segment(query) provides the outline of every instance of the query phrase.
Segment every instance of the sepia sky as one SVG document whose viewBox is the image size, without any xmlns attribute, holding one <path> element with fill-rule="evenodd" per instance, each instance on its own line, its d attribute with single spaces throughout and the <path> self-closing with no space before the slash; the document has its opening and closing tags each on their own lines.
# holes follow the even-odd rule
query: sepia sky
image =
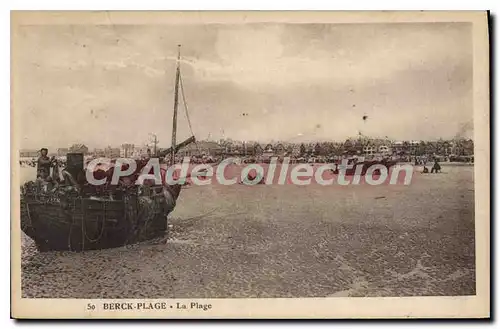
<svg viewBox="0 0 500 329">
<path fill-rule="evenodd" d="M 91 148 L 126 143 L 143 144 L 149 139 L 148 133 L 157 133 L 162 148 L 170 145 L 177 44 L 182 44 L 182 71 L 185 93 L 194 132 L 198 139 L 228 137 L 236 140 L 280 141 L 340 140 L 356 136 L 360 130 L 365 135 L 398 139 L 429 139 L 461 137 L 472 138 L 472 46 L 471 25 L 467 23 L 407 23 L 402 24 L 278 24 L 151 26 L 114 25 L 92 26 L 24 26 L 19 28 L 13 69 L 14 109 L 22 129 L 18 133 L 21 139 L 21 148 L 66 147 L 74 143 L 84 143 Z M 190 136 L 184 110 L 179 106 L 178 142 Z"/>
</svg>

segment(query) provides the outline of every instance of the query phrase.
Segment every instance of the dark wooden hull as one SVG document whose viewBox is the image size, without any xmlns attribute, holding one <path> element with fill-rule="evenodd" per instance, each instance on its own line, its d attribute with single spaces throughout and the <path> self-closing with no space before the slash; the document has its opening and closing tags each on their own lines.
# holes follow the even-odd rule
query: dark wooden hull
<svg viewBox="0 0 500 329">
<path fill-rule="evenodd" d="M 147 240 L 165 235 L 167 227 L 167 214 L 173 210 L 173 206 L 167 204 L 162 196 L 148 198 L 142 197 L 133 197 L 126 200 L 115 201 L 86 198 L 76 198 L 69 204 L 56 200 L 42 200 L 26 197 L 21 199 L 21 224 L 23 232 L 35 241 L 39 251 L 67 250 L 78 251 L 112 248 Z"/>
</svg>

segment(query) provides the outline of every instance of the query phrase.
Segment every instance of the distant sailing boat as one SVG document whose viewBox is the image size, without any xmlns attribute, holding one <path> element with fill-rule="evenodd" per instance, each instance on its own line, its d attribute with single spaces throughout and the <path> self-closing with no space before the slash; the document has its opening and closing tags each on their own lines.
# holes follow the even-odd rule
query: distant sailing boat
<svg viewBox="0 0 500 329">
<path fill-rule="evenodd" d="M 84 168 L 84 155 L 80 153 L 67 154 L 67 166 L 62 172 L 63 180 L 58 175 L 57 163 L 53 169 L 52 179 L 39 177 L 34 181 L 28 182 L 21 187 L 21 227 L 23 232 L 34 240 L 39 251 L 62 250 L 79 251 L 117 247 L 163 236 L 167 228 L 167 216 L 174 210 L 182 185 L 169 185 L 165 183 L 161 185 L 134 184 L 145 164 L 138 160 L 135 173 L 121 179 L 118 185 L 110 184 L 114 168 L 93 170 L 95 179 L 108 178 L 106 185 L 97 186 L 91 184 L 85 179 L 88 168 Z M 176 152 L 182 147 L 196 141 L 193 135 L 181 144 L 176 144 L 177 120 L 179 89 L 183 89 L 180 68 L 180 45 L 179 48 L 175 84 L 172 142 L 172 147 L 162 153 L 170 155 L 170 162 L 174 164 Z"/>
</svg>

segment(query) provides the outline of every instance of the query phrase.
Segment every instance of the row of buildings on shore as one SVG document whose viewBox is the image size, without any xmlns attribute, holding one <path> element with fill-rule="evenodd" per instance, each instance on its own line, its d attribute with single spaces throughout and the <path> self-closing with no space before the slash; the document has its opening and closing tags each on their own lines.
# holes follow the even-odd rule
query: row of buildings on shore
<svg viewBox="0 0 500 329">
<path fill-rule="evenodd" d="M 474 152 L 474 144 L 472 140 L 468 139 L 461 139 L 429 141 L 393 141 L 386 139 L 355 138 L 357 139 L 348 139 L 342 142 L 323 142 L 303 143 L 275 142 L 264 144 L 253 142 L 245 142 L 229 140 L 221 140 L 217 142 L 211 141 L 200 141 L 194 144 L 189 145 L 179 151 L 178 156 L 193 156 L 204 155 L 217 156 L 221 155 L 244 156 L 290 156 L 292 157 L 346 155 L 371 155 L 394 156 L 412 156 L 433 155 L 448 156 L 452 155 L 459 156 L 473 156 Z"/>
<path fill-rule="evenodd" d="M 69 153 L 81 153 L 92 156 L 97 157 L 115 158 L 122 157 L 127 158 L 125 157 L 137 158 L 147 155 L 148 146 L 136 146 L 135 144 L 128 144 L 123 144 L 119 147 L 113 147 L 109 146 L 105 148 L 99 148 L 89 149 L 85 144 L 73 144 L 72 146 L 65 148 L 60 148 L 53 150 L 49 150 L 48 155 L 61 157 L 65 156 Z M 20 149 L 20 157 L 38 157 L 40 154 L 40 150 L 28 149 Z"/>
<path fill-rule="evenodd" d="M 178 156 L 290 156 L 295 157 L 312 156 L 351 155 L 413 156 L 432 155 L 448 156 L 452 155 L 459 156 L 474 156 L 474 142 L 470 139 L 457 139 L 447 140 L 441 139 L 434 141 L 394 141 L 387 139 L 378 139 L 361 137 L 348 139 L 342 142 L 319 142 L 307 143 L 273 142 L 264 144 L 256 142 L 248 142 L 225 139 L 217 141 L 204 140 L 193 143 L 179 150 Z M 83 144 L 75 144 L 67 148 L 60 148 L 56 150 L 49 150 L 49 155 L 64 156 L 68 153 L 82 153 L 96 157 L 105 157 L 109 158 L 126 157 L 139 158 L 147 155 L 148 146 L 138 146 L 126 143 L 118 147 L 109 147 L 90 150 Z M 20 157 L 38 157 L 39 150 L 20 150 Z M 152 154 L 155 151 L 151 149 Z"/>
</svg>

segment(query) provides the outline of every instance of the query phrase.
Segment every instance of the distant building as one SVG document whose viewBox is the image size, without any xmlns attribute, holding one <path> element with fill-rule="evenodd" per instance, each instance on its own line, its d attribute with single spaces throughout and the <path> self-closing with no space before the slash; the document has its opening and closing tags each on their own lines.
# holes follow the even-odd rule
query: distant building
<svg viewBox="0 0 500 329">
<path fill-rule="evenodd" d="M 460 140 L 455 140 L 451 143 L 450 144 L 450 154 L 456 155 L 459 156 L 470 156 L 474 155 L 474 143 L 471 139 L 465 140 L 466 139 L 462 139 Z"/>
<path fill-rule="evenodd" d="M 344 142 L 342 147 L 343 149 L 343 153 L 353 155 L 362 153 L 364 148 L 363 146 L 363 142 L 359 139 L 349 138 Z"/>
<path fill-rule="evenodd" d="M 69 148 L 69 152 L 67 153 L 82 153 L 85 155 L 86 155 L 90 152 L 88 152 L 88 147 L 83 144 L 74 144 Z"/>
<path fill-rule="evenodd" d="M 19 152 L 19 156 L 22 157 L 38 157 L 40 155 L 39 150 L 21 149 Z"/>
<path fill-rule="evenodd" d="M 262 153 L 262 157 L 265 159 L 268 159 L 276 155 L 275 150 L 273 148 L 272 144 L 267 144 L 264 149 Z"/>
<path fill-rule="evenodd" d="M 131 157 L 133 156 L 135 147 L 134 144 L 130 144 L 126 143 L 124 144 L 122 144 L 120 150 L 120 157 L 126 158 L 127 157 Z"/>
<path fill-rule="evenodd" d="M 420 143 L 422 143 L 418 140 L 419 141 L 415 140 L 409 142 L 409 151 L 410 155 L 416 155 L 418 152 Z"/>
<path fill-rule="evenodd" d="M 116 158 L 120 157 L 121 153 L 121 152 L 120 148 L 113 148 L 109 146 L 105 149 L 104 150 L 104 157 L 113 159 Z"/>
<path fill-rule="evenodd" d="M 385 145 L 380 145 L 378 148 L 378 152 L 384 155 L 387 155 L 391 153 L 391 148 L 389 146 Z"/>
<path fill-rule="evenodd" d="M 147 156 L 147 152 L 148 148 L 147 146 L 142 146 L 144 147 L 136 147 L 134 153 L 136 157 L 140 157 L 141 158 Z M 149 148 L 152 155 L 154 155 L 154 150 L 153 148 Z"/>
<path fill-rule="evenodd" d="M 363 154 L 368 155 L 372 155 L 376 153 L 376 146 L 370 144 L 363 146 Z"/>
<path fill-rule="evenodd" d="M 105 156 L 105 152 L 104 149 L 97 149 L 96 147 L 92 153 L 93 156 L 98 157 L 103 157 Z"/>
<path fill-rule="evenodd" d="M 392 143 L 392 151 L 397 154 L 400 155 L 415 155 L 419 149 L 420 147 L 420 141 L 396 141 Z"/>
<path fill-rule="evenodd" d="M 223 154 L 225 151 L 225 147 L 222 146 L 215 142 L 207 141 L 201 141 L 194 143 L 190 144 L 180 149 L 177 154 L 179 156 L 204 156 L 202 155 L 211 156 L 217 156 Z"/>
<path fill-rule="evenodd" d="M 274 149 L 277 156 L 284 156 L 287 151 L 286 149 L 282 143 L 278 143 L 275 147 Z"/>
<path fill-rule="evenodd" d="M 401 154 L 403 151 L 404 153 L 405 145 L 403 141 L 395 141 L 394 143 L 393 141 L 392 147 L 393 151 L 397 154 Z"/>
<path fill-rule="evenodd" d="M 254 151 L 254 155 L 259 156 L 263 154 L 263 150 L 262 146 L 259 143 L 255 143 L 253 147 Z"/>
</svg>

